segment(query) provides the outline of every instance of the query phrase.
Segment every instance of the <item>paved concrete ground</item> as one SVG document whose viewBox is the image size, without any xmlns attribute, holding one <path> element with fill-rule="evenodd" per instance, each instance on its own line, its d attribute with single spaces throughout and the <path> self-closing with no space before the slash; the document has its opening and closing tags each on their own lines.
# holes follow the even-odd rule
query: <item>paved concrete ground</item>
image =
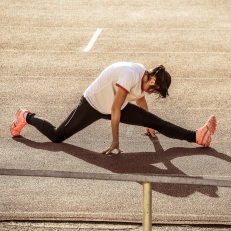
<svg viewBox="0 0 231 231">
<path fill-rule="evenodd" d="M 142 225 L 136 224 L 124 224 L 102 223 L 66 223 L 48 222 L 50 223 L 38 222 L 2 222 L 0 225 L 1 231 L 12 231 L 10 230 L 19 231 L 26 231 L 30 230 L 37 231 L 90 231 L 115 231 L 113 230 L 120 231 L 143 231 Z M 155 231 L 218 231 L 216 230 L 222 231 L 226 231 L 231 230 L 231 226 L 199 226 L 181 225 L 175 226 L 177 225 L 153 225 L 152 230 Z"/>
<path fill-rule="evenodd" d="M 187 176 L 199 175 L 204 178 L 231 179 L 230 125 L 231 95 L 231 15 L 231 6 L 228 1 L 198 1 L 137 1 L 110 0 L 75 1 L 71 0 L 49 1 L 5 1 L 0 4 L 1 19 L 0 48 L 1 53 L 0 60 L 0 103 L 2 110 L 0 132 L 0 168 L 55 170 L 106 173 L 161 174 Z M 195 129 L 203 125 L 210 114 L 216 114 L 218 121 L 218 126 L 211 148 L 204 149 L 192 144 L 167 138 L 159 134 L 156 140 L 140 135 L 145 129 L 120 124 L 121 147 L 125 152 L 119 155 L 103 156 L 98 153 L 111 143 L 110 121 L 99 121 L 61 144 L 53 144 L 33 128 L 29 126 L 24 129 L 20 138 L 12 139 L 9 132 L 9 126 L 18 107 L 29 108 L 38 114 L 47 118 L 57 125 L 65 118 L 76 105 L 84 90 L 107 65 L 118 61 L 130 61 L 143 63 L 148 69 L 160 63 L 164 64 L 173 77 L 169 98 L 165 100 L 153 100 L 153 96 L 148 97 L 150 111 L 167 120 L 189 129 Z M 142 185 L 137 183 L 111 182 L 83 180 L 0 176 L 0 220 L 37 220 L 142 222 Z M 153 223 L 174 224 L 231 224 L 231 189 L 225 188 L 153 184 Z M 97 29 L 102 27 L 102 31 L 90 52 L 82 52 Z"/>
</svg>

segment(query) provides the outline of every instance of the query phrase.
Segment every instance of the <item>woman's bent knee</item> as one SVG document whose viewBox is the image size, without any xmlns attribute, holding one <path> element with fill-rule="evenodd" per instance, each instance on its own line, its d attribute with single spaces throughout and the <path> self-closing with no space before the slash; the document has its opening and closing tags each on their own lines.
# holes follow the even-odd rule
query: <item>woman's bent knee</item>
<svg viewBox="0 0 231 231">
<path fill-rule="evenodd" d="M 52 139 L 50 140 L 54 143 L 59 143 L 63 142 L 63 140 L 57 139 Z"/>
<path fill-rule="evenodd" d="M 53 136 L 47 137 L 54 143 L 60 143 L 64 141 L 66 139 L 64 138 L 63 138 L 59 136 L 57 136 L 54 132 Z"/>
</svg>

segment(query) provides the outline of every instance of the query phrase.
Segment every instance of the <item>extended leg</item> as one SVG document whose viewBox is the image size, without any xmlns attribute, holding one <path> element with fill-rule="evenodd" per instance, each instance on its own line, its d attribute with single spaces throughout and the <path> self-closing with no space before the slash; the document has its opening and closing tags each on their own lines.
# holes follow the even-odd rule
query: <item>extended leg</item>
<svg viewBox="0 0 231 231">
<path fill-rule="evenodd" d="M 194 131 L 188 130 L 161 119 L 155 115 L 141 108 L 136 105 L 129 103 L 121 112 L 121 120 L 119 120 L 123 123 L 141 126 L 152 128 L 156 130 L 162 134 L 168 137 L 176 139 L 185 140 L 189 142 L 196 142 L 196 132 Z"/>
<path fill-rule="evenodd" d="M 58 128 L 57 126 L 57 128 L 48 121 L 43 118 L 39 117 L 35 114 L 29 113 L 27 117 L 27 122 L 36 128 L 43 134 L 52 141 L 55 142 L 61 142 L 83 129 L 102 117 L 100 113 L 89 105 L 89 104 L 83 96 L 80 100 L 79 104 L 63 122 Z"/>
</svg>

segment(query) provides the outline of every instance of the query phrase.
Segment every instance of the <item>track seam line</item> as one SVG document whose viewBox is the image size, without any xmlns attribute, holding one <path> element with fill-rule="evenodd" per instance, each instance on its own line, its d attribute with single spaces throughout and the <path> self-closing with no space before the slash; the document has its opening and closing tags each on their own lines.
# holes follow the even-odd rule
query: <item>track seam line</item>
<svg viewBox="0 0 231 231">
<path fill-rule="evenodd" d="M 84 50 L 84 52 L 89 52 L 93 46 L 101 32 L 102 32 L 102 29 L 100 28 L 98 28 L 91 39 L 88 44 Z"/>
</svg>

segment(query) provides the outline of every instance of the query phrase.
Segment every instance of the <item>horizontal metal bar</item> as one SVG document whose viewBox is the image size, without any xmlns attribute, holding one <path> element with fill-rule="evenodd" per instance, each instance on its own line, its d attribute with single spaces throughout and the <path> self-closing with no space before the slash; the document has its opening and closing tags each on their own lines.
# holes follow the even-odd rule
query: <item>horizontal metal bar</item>
<svg viewBox="0 0 231 231">
<path fill-rule="evenodd" d="M 200 177 L 181 176 L 183 177 L 156 175 L 147 175 L 125 174 L 113 174 L 97 173 L 75 172 L 62 171 L 40 170 L 36 170 L 14 169 L 0 169 L 0 175 L 23 176 L 46 177 L 64 178 L 87 179 L 98 180 L 121 181 L 139 182 L 162 183 L 176 184 L 199 185 L 215 186 L 222 187 L 231 187 L 231 180 L 204 179 Z"/>
</svg>

